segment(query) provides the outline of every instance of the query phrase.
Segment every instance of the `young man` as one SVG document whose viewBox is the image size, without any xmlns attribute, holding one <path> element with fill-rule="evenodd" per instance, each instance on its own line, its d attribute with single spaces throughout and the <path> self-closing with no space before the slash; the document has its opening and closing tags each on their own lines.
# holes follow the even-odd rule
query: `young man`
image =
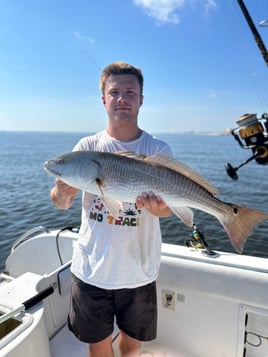
<svg viewBox="0 0 268 357">
<path fill-rule="evenodd" d="M 112 217 L 99 197 L 83 191 L 81 227 L 78 244 L 74 251 L 71 269 L 73 276 L 70 310 L 68 320 L 70 330 L 82 341 L 89 343 L 90 357 L 113 357 L 112 338 L 114 316 L 120 331 L 119 348 L 122 357 L 138 356 L 141 342 L 156 339 L 157 310 L 155 281 L 158 275 L 161 251 L 161 235 L 158 217 L 170 216 L 172 213 L 163 200 L 151 192 L 146 192 L 136 199 L 136 204 L 123 203 L 123 210 L 119 217 Z M 138 114 L 143 101 L 143 76 L 140 69 L 123 62 L 116 62 L 107 66 L 101 74 L 100 85 L 102 93 L 102 101 L 108 116 L 107 129 L 96 134 L 80 140 L 73 150 L 90 150 L 110 152 L 123 151 L 132 151 L 138 154 L 152 155 L 153 153 L 160 152 L 166 155 L 171 155 L 169 145 L 141 130 L 138 125 Z M 65 184 L 57 179 L 51 191 L 51 199 L 59 209 L 69 209 L 78 190 Z"/>
</svg>

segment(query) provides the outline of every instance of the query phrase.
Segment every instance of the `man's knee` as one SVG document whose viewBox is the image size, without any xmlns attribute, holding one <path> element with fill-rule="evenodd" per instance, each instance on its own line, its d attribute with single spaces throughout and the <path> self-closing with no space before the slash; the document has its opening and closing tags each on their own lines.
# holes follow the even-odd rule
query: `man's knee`
<svg viewBox="0 0 268 357">
<path fill-rule="evenodd" d="M 100 342 L 92 343 L 89 344 L 89 356 L 92 357 L 112 357 L 114 356 L 113 352 L 112 341 L 112 336 L 108 336 L 108 337 L 101 341 Z"/>
<path fill-rule="evenodd" d="M 127 357 L 138 356 L 138 354 L 140 351 L 141 346 L 141 342 L 129 336 L 125 333 L 122 331 L 121 330 L 119 337 L 119 347 L 121 355 L 122 356 Z"/>
</svg>

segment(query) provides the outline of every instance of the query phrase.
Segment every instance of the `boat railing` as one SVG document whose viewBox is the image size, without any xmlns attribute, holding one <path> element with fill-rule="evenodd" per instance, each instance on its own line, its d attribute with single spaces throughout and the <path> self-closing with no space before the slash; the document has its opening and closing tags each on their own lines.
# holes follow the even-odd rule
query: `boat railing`
<svg viewBox="0 0 268 357">
<path fill-rule="evenodd" d="M 49 233 L 50 231 L 49 229 L 43 226 L 38 226 L 29 230 L 22 235 L 16 240 L 12 246 L 11 251 L 12 252 L 20 245 L 24 242 L 36 235 L 39 234 L 41 233 L 39 232 Z"/>
</svg>

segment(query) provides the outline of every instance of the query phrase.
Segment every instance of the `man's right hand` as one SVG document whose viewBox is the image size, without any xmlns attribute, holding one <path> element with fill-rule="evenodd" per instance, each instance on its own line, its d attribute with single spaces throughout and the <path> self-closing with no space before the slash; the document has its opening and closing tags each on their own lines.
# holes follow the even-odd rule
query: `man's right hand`
<svg viewBox="0 0 268 357">
<path fill-rule="evenodd" d="M 50 198 L 57 208 L 64 210 L 70 208 L 76 195 L 79 190 L 73 187 L 66 184 L 62 181 L 56 178 L 55 182 L 55 186 L 51 189 L 50 194 Z"/>
</svg>

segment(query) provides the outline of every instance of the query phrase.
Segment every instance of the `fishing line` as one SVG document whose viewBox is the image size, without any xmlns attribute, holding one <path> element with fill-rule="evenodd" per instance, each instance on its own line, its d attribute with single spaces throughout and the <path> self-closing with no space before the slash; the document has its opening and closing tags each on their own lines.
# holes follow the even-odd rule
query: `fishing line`
<svg viewBox="0 0 268 357">
<path fill-rule="evenodd" d="M 260 10 L 261 13 L 263 17 L 259 23 L 260 28 L 261 27 L 266 27 L 267 29 L 268 25 L 268 20 L 267 15 L 268 17 L 268 11 L 265 12 L 264 6 L 262 1 L 260 0 L 259 0 Z"/>
<path fill-rule="evenodd" d="M 266 20 L 267 14 L 265 14 L 264 6 L 262 0 L 259 0 L 259 5 L 261 13 L 263 17 L 263 21 L 265 18 Z"/>
<path fill-rule="evenodd" d="M 261 107 L 263 112 L 267 112 L 268 102 L 268 97 L 265 90 L 263 85 L 257 84 L 256 78 L 254 74 L 255 73 L 254 66 L 250 66 L 249 63 L 248 59 L 249 58 L 244 55 L 245 52 L 239 39 L 240 38 L 243 38 L 242 29 L 242 25 L 237 15 L 233 5 L 233 0 L 229 0 L 229 2 L 233 17 L 236 24 L 237 29 L 239 33 L 239 37 L 237 41 L 236 41 L 240 50 L 239 49 L 241 59 L 244 65 L 244 67 L 249 77 L 252 86 L 255 91 L 256 95 Z M 235 29 L 234 28 L 234 33 L 236 33 Z"/>
<path fill-rule="evenodd" d="M 85 52 L 93 63 L 96 65 L 100 72 L 102 69 L 102 68 L 95 59 L 89 51 L 88 49 L 84 49 Z"/>
</svg>

